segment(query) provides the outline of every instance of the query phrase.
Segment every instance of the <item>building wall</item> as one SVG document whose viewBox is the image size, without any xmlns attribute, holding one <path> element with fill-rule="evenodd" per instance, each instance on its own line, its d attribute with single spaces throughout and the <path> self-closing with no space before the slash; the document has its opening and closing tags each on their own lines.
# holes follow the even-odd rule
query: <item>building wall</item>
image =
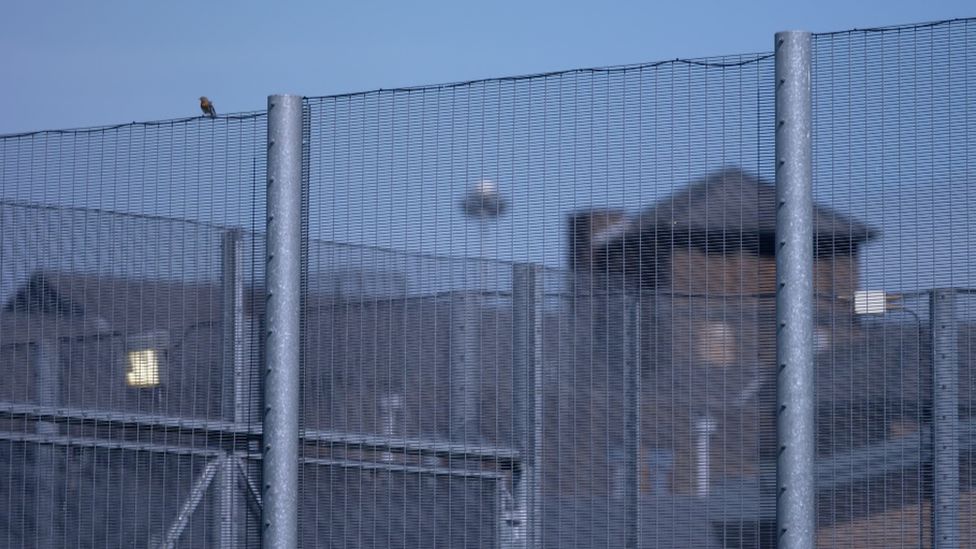
<svg viewBox="0 0 976 549">
<path fill-rule="evenodd" d="M 775 272 L 775 258 L 746 253 L 722 254 L 710 254 L 698 249 L 674 249 L 670 254 L 669 278 L 671 291 L 684 293 L 726 295 L 739 295 L 774 294 L 776 289 Z"/>
<path fill-rule="evenodd" d="M 670 254 L 669 285 L 671 291 L 701 294 L 732 294 L 737 295 L 776 294 L 776 261 L 774 256 L 762 256 L 752 253 L 710 254 L 695 248 L 673 250 Z M 858 287 L 859 275 L 857 256 L 845 255 L 819 258 L 814 260 L 814 286 L 816 295 L 850 297 Z"/>
<path fill-rule="evenodd" d="M 713 479 L 757 474 L 761 461 L 775 459 L 775 319 L 776 257 L 747 252 L 709 253 L 697 248 L 684 248 L 671 251 L 669 270 L 670 287 L 657 294 L 674 294 L 664 302 L 658 297 L 657 316 L 650 322 L 648 338 L 654 341 L 659 352 L 650 355 L 663 362 L 654 365 L 653 378 L 648 380 L 643 414 L 646 428 L 661 433 L 650 444 L 671 446 L 675 451 L 672 487 L 677 493 L 693 493 L 700 482 L 701 423 L 706 417 L 715 422 L 708 450 L 708 464 Z M 848 345 L 859 337 L 848 300 L 831 299 L 826 296 L 851 296 L 857 285 L 857 263 L 854 257 L 816 258 L 814 286 L 817 296 L 817 339 L 827 352 L 830 346 Z"/>
<path fill-rule="evenodd" d="M 895 547 L 912 547 L 922 549 L 932 548 L 931 511 L 931 501 L 927 500 L 920 504 L 908 505 L 903 507 L 875 514 L 862 518 L 821 528 L 817 532 L 817 547 L 824 549 L 843 547 L 854 549 L 885 549 Z M 976 490 L 961 493 L 959 514 L 960 520 L 959 547 L 976 547 Z"/>
</svg>

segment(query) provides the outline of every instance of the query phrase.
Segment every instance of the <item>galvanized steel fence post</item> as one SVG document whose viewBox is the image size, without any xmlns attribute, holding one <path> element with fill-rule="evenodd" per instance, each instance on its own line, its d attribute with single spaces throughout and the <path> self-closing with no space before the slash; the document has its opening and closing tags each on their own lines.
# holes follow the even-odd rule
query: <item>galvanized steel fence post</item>
<svg viewBox="0 0 976 549">
<path fill-rule="evenodd" d="M 515 444 L 519 451 L 522 474 L 521 482 L 525 488 L 518 491 L 525 494 L 524 500 L 519 502 L 525 514 L 526 526 L 526 547 L 541 547 L 541 466 L 543 395 L 542 342 L 543 286 L 541 266 L 529 264 L 515 264 L 513 268 L 513 431 Z"/>
<path fill-rule="evenodd" d="M 476 292 L 465 292 L 453 298 L 451 342 L 451 377 L 450 382 L 451 440 L 458 443 L 481 444 L 480 428 L 478 419 L 480 396 L 480 378 L 481 374 L 480 351 L 481 317 L 483 300 L 480 287 Z"/>
<path fill-rule="evenodd" d="M 266 281 L 266 350 L 264 380 L 263 469 L 263 495 L 262 544 L 265 549 L 290 549 L 297 546 L 298 482 L 300 300 L 302 185 L 302 132 L 303 98 L 295 95 L 275 95 L 268 98 L 267 250 Z"/>
<path fill-rule="evenodd" d="M 811 81 L 811 36 L 806 31 L 779 32 L 775 36 L 776 184 L 776 222 L 777 412 L 777 535 L 780 549 L 812 549 L 815 545 L 815 466 L 813 327 L 813 239 Z"/>
<path fill-rule="evenodd" d="M 35 479 L 37 483 L 35 497 L 35 541 L 38 547 L 55 547 L 59 545 L 56 538 L 59 529 L 55 526 L 57 522 L 59 495 L 63 490 L 60 471 L 63 458 L 58 458 L 59 446 L 42 442 L 36 446 L 35 468 Z M 43 407 L 57 407 L 60 403 L 61 384 L 59 346 L 57 342 L 50 339 L 41 339 L 32 346 L 31 365 L 35 373 L 36 391 L 36 405 Z M 60 434 L 57 422 L 41 421 L 36 425 L 37 434 L 53 438 Z"/>
<path fill-rule="evenodd" d="M 253 390 L 254 372 L 248 360 L 251 356 L 249 341 L 253 334 L 246 321 L 244 306 L 244 269 L 243 232 L 237 228 L 224 231 L 221 240 L 222 340 L 222 393 L 221 397 L 222 419 L 241 424 L 257 424 L 260 418 L 255 416 L 258 391 Z M 244 540 L 242 535 L 246 529 L 247 520 L 242 490 L 237 489 L 239 472 L 233 455 L 235 442 L 231 439 L 227 444 L 225 459 L 214 480 L 214 542 L 221 547 L 241 546 Z"/>
<path fill-rule="evenodd" d="M 959 331 L 954 310 L 956 294 L 955 289 L 934 289 L 930 295 L 930 318 L 932 334 L 933 383 L 933 496 L 932 523 L 933 549 L 954 549 L 960 547 L 959 517 L 960 513 L 959 396 L 958 343 Z"/>
<path fill-rule="evenodd" d="M 244 266 L 243 233 L 240 229 L 229 229 L 222 236 L 221 284 L 222 288 L 222 344 L 224 348 L 222 355 L 223 376 L 222 415 L 224 420 L 242 423 L 252 419 L 254 394 L 249 383 L 252 378 L 247 362 L 249 355 L 248 339 L 251 335 L 245 315 L 244 298 Z"/>
<path fill-rule="evenodd" d="M 625 531 L 624 548 L 637 549 L 640 539 L 640 436 L 641 352 L 641 299 L 639 294 L 635 296 L 625 295 L 624 317 L 624 442 L 626 475 L 625 488 Z"/>
</svg>

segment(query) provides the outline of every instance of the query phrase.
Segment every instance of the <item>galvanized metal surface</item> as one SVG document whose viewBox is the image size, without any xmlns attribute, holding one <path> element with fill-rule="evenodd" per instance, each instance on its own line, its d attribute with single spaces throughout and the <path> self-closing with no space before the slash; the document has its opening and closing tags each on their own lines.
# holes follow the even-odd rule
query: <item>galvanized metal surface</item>
<svg viewBox="0 0 976 549">
<path fill-rule="evenodd" d="M 936 549 L 955 549 L 960 547 L 960 468 L 959 367 L 959 328 L 955 313 L 957 293 L 954 289 L 934 289 L 930 295 L 930 318 L 932 335 L 933 393 L 933 430 L 932 434 L 933 470 L 932 546 Z"/>
<path fill-rule="evenodd" d="M 301 282 L 302 152 L 303 102 L 301 96 L 275 95 L 268 98 L 267 256 L 266 289 L 267 302 L 266 349 L 264 380 L 264 396 L 265 402 L 262 453 L 264 457 L 263 490 L 262 546 L 266 549 L 291 549 L 298 546 L 298 463 L 300 359 L 300 326 Z"/>
<path fill-rule="evenodd" d="M 453 300 L 451 343 L 451 396 L 451 440 L 456 443 L 481 444 L 481 439 L 478 416 L 480 395 L 479 390 L 482 365 L 480 361 L 481 341 L 481 323 L 482 297 L 480 293 L 472 292 L 455 296 Z"/>
<path fill-rule="evenodd" d="M 640 465 L 641 445 L 641 407 L 640 403 L 641 387 L 641 305 L 638 297 L 632 296 L 626 299 L 623 313 L 625 326 L 623 345 L 624 349 L 623 379 L 624 387 L 624 456 L 625 478 L 624 509 L 625 519 L 624 547 L 636 549 L 640 540 L 641 508 L 640 504 L 641 482 Z"/>
<path fill-rule="evenodd" d="M 232 229 L 223 234 L 221 242 L 222 338 L 221 353 L 223 377 L 221 402 L 223 419 L 234 423 L 248 422 L 251 410 L 258 412 L 258 406 L 252 406 L 248 399 L 251 395 L 248 385 L 249 377 L 245 361 L 248 349 L 245 338 L 244 293 L 244 257 L 242 232 L 237 229 Z M 212 496 L 214 505 L 213 538 L 219 547 L 240 547 L 244 544 L 243 533 L 246 522 L 244 499 L 237 487 L 237 474 L 233 467 L 225 466 L 215 475 Z"/>
<path fill-rule="evenodd" d="M 35 465 L 35 473 L 38 483 L 35 506 L 41 522 L 51 524 L 55 522 L 55 516 L 59 511 L 59 492 L 62 480 L 61 465 L 64 459 L 59 448 L 49 445 L 38 447 Z M 36 400 L 40 405 L 55 406 L 59 404 L 61 388 L 60 356 L 57 342 L 47 339 L 43 339 L 32 347 L 31 359 L 35 374 L 36 392 Z M 56 538 L 58 532 L 53 528 L 41 528 L 36 531 L 38 547 L 55 547 L 61 543 Z M 57 437 L 60 430 L 56 422 L 41 421 L 36 424 L 36 431 L 39 437 Z"/>
<path fill-rule="evenodd" d="M 513 292 L 512 296 L 513 318 L 513 438 L 521 455 L 520 476 L 514 484 L 516 508 L 524 519 L 524 542 L 526 547 L 538 547 L 542 542 L 541 518 L 542 514 L 542 463 L 543 368 L 542 327 L 544 286 L 542 269 L 539 265 L 517 264 L 513 266 Z"/>
<path fill-rule="evenodd" d="M 815 545 L 816 516 L 814 467 L 815 457 L 815 419 L 813 331 L 813 228 L 811 106 L 811 36 L 806 31 L 777 32 L 775 39 L 776 69 L 776 179 L 777 201 L 776 217 L 777 347 L 777 495 L 778 546 L 782 549 L 812 549 Z"/>
</svg>

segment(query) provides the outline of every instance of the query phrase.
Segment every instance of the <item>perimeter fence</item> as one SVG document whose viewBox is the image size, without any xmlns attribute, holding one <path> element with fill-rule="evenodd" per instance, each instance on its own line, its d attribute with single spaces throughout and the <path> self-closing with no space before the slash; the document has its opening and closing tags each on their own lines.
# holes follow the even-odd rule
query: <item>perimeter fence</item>
<svg viewBox="0 0 976 549">
<path fill-rule="evenodd" d="M 260 547 L 410 547 L 962 547 L 976 545 L 976 218 L 976 101 L 976 19 L 777 38 L 777 52 L 642 64 L 321 97 L 272 96 L 268 112 L 0 136 L 0 486 L 0 545 L 7 547 Z"/>
</svg>

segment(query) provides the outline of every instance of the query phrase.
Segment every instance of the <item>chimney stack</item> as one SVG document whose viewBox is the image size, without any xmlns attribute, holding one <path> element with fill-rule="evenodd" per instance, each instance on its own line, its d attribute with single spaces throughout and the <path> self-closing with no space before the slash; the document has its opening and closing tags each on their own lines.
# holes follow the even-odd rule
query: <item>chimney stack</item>
<svg viewBox="0 0 976 549">
<path fill-rule="evenodd" d="M 630 222 L 625 212 L 618 209 L 591 209 L 569 214 L 569 269 L 579 272 L 603 271 L 606 267 L 608 244 L 623 235 L 629 226 Z"/>
</svg>

